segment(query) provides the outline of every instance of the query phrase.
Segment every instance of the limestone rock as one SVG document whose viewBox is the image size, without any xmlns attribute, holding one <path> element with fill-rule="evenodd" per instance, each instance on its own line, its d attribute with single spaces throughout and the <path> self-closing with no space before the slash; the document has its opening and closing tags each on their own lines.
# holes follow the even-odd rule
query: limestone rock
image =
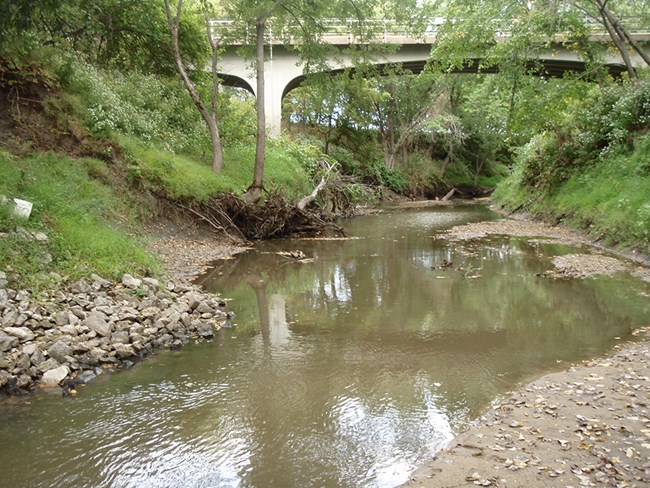
<svg viewBox="0 0 650 488">
<path fill-rule="evenodd" d="M 41 232 L 35 232 L 33 235 L 34 239 L 39 242 L 44 242 L 44 243 L 48 242 L 48 237 L 45 233 Z"/>
<path fill-rule="evenodd" d="M 155 291 L 156 291 L 160 288 L 160 284 L 159 281 L 153 278 L 152 278 L 147 277 L 142 279 L 142 283 L 143 282 L 150 288 Z"/>
<path fill-rule="evenodd" d="M 1 352 L 0 353 L 0 369 L 9 369 L 12 367 L 13 363 L 9 356 Z"/>
<path fill-rule="evenodd" d="M 21 373 L 28 370 L 31 365 L 30 359 L 29 355 L 28 355 L 23 352 L 18 356 L 14 370 L 15 374 Z"/>
<path fill-rule="evenodd" d="M 110 325 L 107 322 L 103 313 L 99 312 L 91 312 L 85 320 L 83 321 L 83 325 L 87 326 L 91 330 L 102 336 L 106 336 L 110 335 L 111 331 Z"/>
<path fill-rule="evenodd" d="M 5 385 L 9 384 L 14 380 L 15 382 L 15 377 L 5 370 L 0 370 L 0 387 L 4 387 Z"/>
<path fill-rule="evenodd" d="M 65 326 L 59 327 L 59 331 L 70 336 L 77 336 L 78 334 L 77 328 L 73 325 L 63 325 Z"/>
<path fill-rule="evenodd" d="M 18 338 L 21 342 L 25 342 L 34 339 L 35 335 L 31 330 L 26 327 L 5 327 L 4 330 L 5 333 L 13 336 Z"/>
<path fill-rule="evenodd" d="M 214 332 L 212 327 L 210 324 L 203 322 L 200 323 L 196 325 L 196 330 L 199 335 L 200 336 L 204 338 L 211 338 L 214 336 Z"/>
<path fill-rule="evenodd" d="M 86 370 L 81 373 L 74 378 L 74 383 L 77 384 L 86 384 L 96 378 L 96 376 L 93 372 Z"/>
<path fill-rule="evenodd" d="M 115 344 L 113 345 L 122 344 L 128 344 L 129 342 L 129 332 L 125 330 L 121 331 L 114 332 L 111 336 L 111 341 Z"/>
<path fill-rule="evenodd" d="M 17 311 L 14 306 L 13 309 L 10 309 L 9 312 L 5 312 L 4 316 L 2 318 L 1 325 L 4 327 L 9 327 L 14 326 L 17 319 L 18 319 L 19 315 L 18 311 Z"/>
<path fill-rule="evenodd" d="M 0 329 L 0 352 L 4 352 L 9 350 L 14 347 L 18 346 L 19 340 L 17 337 L 7 334 Z"/>
<path fill-rule="evenodd" d="M 185 298 L 187 301 L 188 306 L 193 310 L 197 308 L 202 302 L 203 298 L 199 293 L 194 292 L 190 292 L 185 295 Z"/>
<path fill-rule="evenodd" d="M 60 366 L 60 364 L 57 360 L 53 358 L 50 358 L 37 365 L 37 370 L 42 373 L 44 373 L 50 370 L 55 369 Z"/>
<path fill-rule="evenodd" d="M 41 350 L 37 348 L 30 356 L 31 363 L 38 368 L 41 364 L 45 362 L 46 360 L 45 356 Z"/>
<path fill-rule="evenodd" d="M 118 343 L 114 345 L 117 357 L 121 359 L 129 358 L 131 357 L 135 357 L 136 355 L 134 348 L 130 345 Z"/>
<path fill-rule="evenodd" d="M 124 274 L 122 280 L 122 284 L 126 287 L 131 289 L 135 289 L 141 286 L 142 282 L 142 280 L 135 278 L 129 274 Z"/>
<path fill-rule="evenodd" d="M 52 358 L 56 359 L 60 363 L 64 363 L 66 360 L 66 356 L 72 356 L 73 350 L 70 346 L 61 340 L 59 340 L 47 349 L 48 355 Z"/>
<path fill-rule="evenodd" d="M 16 386 L 17 388 L 24 389 L 28 388 L 31 384 L 32 380 L 30 376 L 26 374 L 20 374 L 17 379 Z"/>
<path fill-rule="evenodd" d="M 93 283 L 97 289 L 106 288 L 110 287 L 112 285 L 111 281 L 105 279 L 95 274 L 91 274 L 91 279 Z"/>
<path fill-rule="evenodd" d="M 75 293 L 89 293 L 93 291 L 92 287 L 84 280 L 82 279 L 73 284 L 70 289 Z"/>
<path fill-rule="evenodd" d="M 59 385 L 68 375 L 70 371 L 67 366 L 58 366 L 60 367 L 45 372 L 39 384 L 43 387 L 55 387 Z"/>
<path fill-rule="evenodd" d="M 202 302 L 196 307 L 195 311 L 202 314 L 204 313 L 208 313 L 212 314 L 216 311 L 205 302 Z"/>
</svg>

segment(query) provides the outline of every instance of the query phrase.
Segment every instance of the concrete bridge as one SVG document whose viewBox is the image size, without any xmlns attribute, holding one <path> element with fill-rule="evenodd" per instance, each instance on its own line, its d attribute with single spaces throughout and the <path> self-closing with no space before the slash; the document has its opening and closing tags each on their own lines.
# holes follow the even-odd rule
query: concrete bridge
<svg viewBox="0 0 650 488">
<path fill-rule="evenodd" d="M 265 105 L 266 121 L 270 134 L 276 136 L 280 134 L 282 114 L 282 99 L 305 79 L 304 68 L 299 56 L 290 46 L 284 43 L 285 35 L 273 37 L 272 25 L 266 43 L 268 54 L 265 63 Z M 417 37 L 407 34 L 406 28 L 388 20 L 377 20 L 377 35 L 374 42 L 399 46 L 396 50 L 377 59 L 375 65 L 382 66 L 398 63 L 415 74 L 421 72 L 429 58 L 432 46 L 435 41 L 436 30 L 444 19 L 436 19 L 423 35 Z M 256 89 L 255 74 L 252 62 L 241 57 L 236 51 L 244 44 L 254 44 L 254 36 L 244 35 L 244 40 L 227 44 L 219 62 L 219 74 L 226 85 L 242 87 L 254 95 Z M 567 71 L 584 71 L 585 62 L 579 54 L 562 46 L 559 40 L 550 48 L 536 52 L 536 59 L 541 62 L 542 68 L 540 75 L 561 76 Z M 330 72 L 340 72 L 353 66 L 353 60 L 342 51 L 347 45 L 364 43 L 355 38 L 347 21 L 331 19 L 330 29 L 321 36 L 321 42 L 340 47 L 339 55 L 328 64 Z M 619 75 L 625 71 L 621 57 L 611 49 L 612 43 L 606 32 L 594 30 L 589 39 L 602 44 L 605 65 L 613 75 Z M 212 20 L 212 36 L 218 38 L 232 30 L 234 23 L 228 20 Z M 650 55 L 650 28 L 633 30 L 633 36 Z M 480 57 L 473 62 L 463 72 L 478 72 Z M 631 57 L 636 66 L 646 65 L 635 52 Z M 497 72 L 498 66 L 488 70 L 482 68 L 481 72 Z M 497 42 L 508 37 L 505 33 Z"/>
</svg>

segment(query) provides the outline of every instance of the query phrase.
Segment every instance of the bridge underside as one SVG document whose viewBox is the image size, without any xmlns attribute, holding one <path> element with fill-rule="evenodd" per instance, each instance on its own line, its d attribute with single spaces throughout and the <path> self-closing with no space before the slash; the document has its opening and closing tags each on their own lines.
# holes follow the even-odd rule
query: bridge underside
<svg viewBox="0 0 650 488">
<path fill-rule="evenodd" d="M 556 60 L 546 60 L 541 63 L 537 62 L 532 62 L 528 64 L 529 75 L 535 76 L 553 78 L 561 78 L 568 72 L 582 72 L 586 69 L 584 63 L 572 61 Z M 480 67 L 481 60 L 477 59 L 469 63 L 462 69 L 454 69 L 447 72 L 450 74 L 456 74 L 460 73 L 475 74 L 479 73 L 486 74 L 496 74 L 500 72 L 500 67 L 496 65 L 489 67 Z M 422 72 L 427 64 L 426 61 L 414 61 L 401 63 L 400 64 L 402 68 L 414 74 L 418 74 Z M 288 93 L 297 88 L 306 80 L 307 76 L 300 75 L 289 82 L 283 91 L 282 98 L 284 98 Z M 605 66 L 611 76 L 617 78 L 621 76 L 627 70 L 623 64 L 611 64 Z M 386 63 L 377 65 L 380 74 L 383 74 L 387 67 L 394 65 L 394 63 Z M 329 71 L 331 74 L 340 75 L 346 71 L 342 68 Z M 249 89 L 250 93 L 255 93 Z M 350 72 L 354 72 L 353 68 Z"/>
<path fill-rule="evenodd" d="M 265 104 L 266 122 L 271 134 L 276 136 L 280 134 L 282 100 L 292 90 L 298 87 L 305 79 L 303 67 L 296 52 L 283 46 L 273 46 L 272 56 L 265 64 Z M 561 77 L 568 72 L 581 72 L 585 70 L 585 63 L 578 55 L 563 48 L 559 47 L 540 54 L 538 60 L 529 62 L 530 73 L 538 76 L 549 77 Z M 219 75 L 225 85 L 243 88 L 255 95 L 256 87 L 255 74 L 249 63 L 238 55 L 235 48 L 228 48 L 222 56 Z M 426 44 L 402 45 L 397 52 L 387 55 L 376 64 L 381 72 L 386 66 L 399 64 L 405 69 L 417 74 L 423 70 L 429 58 L 431 46 Z M 461 73 L 499 73 L 499 66 L 481 68 L 481 60 L 477 58 L 461 69 L 452 72 Z M 619 58 L 613 55 L 606 55 L 605 66 L 612 76 L 618 77 L 625 71 L 625 67 Z M 339 74 L 353 67 L 353 61 L 342 54 L 336 61 L 332 61 L 330 73 Z"/>
</svg>

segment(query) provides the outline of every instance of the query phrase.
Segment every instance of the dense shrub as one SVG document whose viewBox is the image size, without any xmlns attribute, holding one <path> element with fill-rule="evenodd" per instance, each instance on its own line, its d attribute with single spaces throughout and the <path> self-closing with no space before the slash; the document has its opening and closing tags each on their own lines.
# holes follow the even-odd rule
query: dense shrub
<svg viewBox="0 0 650 488">
<path fill-rule="evenodd" d="M 613 85 L 601 91 L 595 87 L 587 99 L 580 103 L 573 116 L 534 137 L 525 145 L 517 149 L 515 165 L 511 174 L 496 190 L 494 197 L 508 208 L 524 208 L 536 214 L 565 220 L 587 230 L 595 237 L 627 247 L 636 247 L 649 253 L 650 221 L 650 133 L 650 82 L 642 81 L 636 85 L 628 84 Z"/>
</svg>

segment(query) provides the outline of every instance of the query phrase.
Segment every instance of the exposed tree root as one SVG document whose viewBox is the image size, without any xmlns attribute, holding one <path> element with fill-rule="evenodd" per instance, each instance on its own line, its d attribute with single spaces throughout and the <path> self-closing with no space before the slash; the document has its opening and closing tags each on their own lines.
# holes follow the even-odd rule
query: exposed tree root
<svg viewBox="0 0 650 488">
<path fill-rule="evenodd" d="M 216 232 L 223 233 L 234 242 L 265 239 L 296 235 L 301 236 L 317 236 L 332 231 L 338 235 L 345 236 L 344 230 L 334 222 L 331 216 L 327 215 L 321 207 L 315 207 L 311 209 L 301 209 L 294 205 L 289 204 L 284 197 L 276 193 L 270 193 L 266 197 L 263 205 L 248 203 L 242 199 L 232 194 L 215 198 L 206 203 L 192 205 L 176 204 L 190 216 L 207 224 Z"/>
</svg>

